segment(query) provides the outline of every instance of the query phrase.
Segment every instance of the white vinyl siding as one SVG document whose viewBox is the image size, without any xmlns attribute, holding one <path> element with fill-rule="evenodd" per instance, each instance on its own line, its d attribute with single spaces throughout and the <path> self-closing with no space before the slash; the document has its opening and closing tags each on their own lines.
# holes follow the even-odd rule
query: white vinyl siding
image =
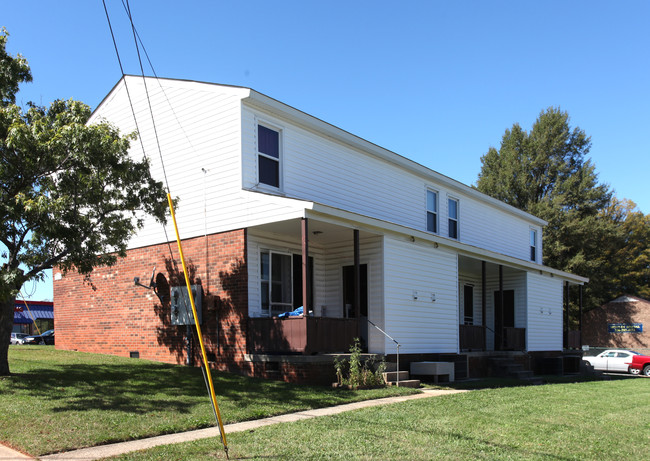
<svg viewBox="0 0 650 461">
<path fill-rule="evenodd" d="M 282 149 L 283 195 L 308 200 L 416 229 L 426 231 L 427 223 L 424 217 L 422 195 L 423 187 L 438 192 L 438 233 L 442 236 L 448 236 L 448 218 L 446 202 L 440 203 L 448 194 L 457 199 L 462 207 L 458 215 L 459 241 L 529 261 L 529 240 L 528 231 L 534 222 L 477 200 L 464 192 L 462 186 L 455 190 L 369 154 L 290 122 L 244 104 L 242 110 L 243 188 L 257 190 L 257 158 L 255 141 L 257 120 L 264 120 L 282 127 Z"/>
<path fill-rule="evenodd" d="M 391 237 L 384 237 L 384 251 L 385 321 L 387 332 L 401 344 L 400 353 L 458 353 L 458 333 L 459 329 L 457 275 L 457 255 L 453 252 L 427 245 Z M 385 339 L 386 353 L 395 353 L 395 345 L 390 340 Z M 431 301 L 434 294 L 436 301 Z"/>
<path fill-rule="evenodd" d="M 422 190 L 431 189 L 438 193 L 438 234 L 446 238 L 448 234 L 448 215 L 441 198 L 452 194 L 462 205 L 458 221 L 460 242 L 526 260 L 530 260 L 529 229 L 536 228 L 538 237 L 538 257 L 542 252 L 541 226 L 532 219 L 476 198 L 465 185 L 433 180 L 430 175 L 403 167 L 401 157 L 395 155 L 395 163 L 290 121 L 277 113 L 270 114 L 254 108 L 241 101 L 251 94 L 249 90 L 218 85 L 167 79 L 148 79 L 148 87 L 158 135 L 156 140 L 142 78 L 126 77 L 137 117 L 142 141 L 156 179 L 164 180 L 158 147 L 159 141 L 172 196 L 180 198 L 177 213 L 182 239 L 245 227 L 264 221 L 284 219 L 298 209 L 247 191 L 265 189 L 258 186 L 258 152 L 256 142 L 258 122 L 281 130 L 281 192 L 275 188 L 273 193 L 319 203 L 355 213 L 425 231 L 427 226 L 422 207 Z M 123 81 L 100 104 L 91 121 L 108 119 L 124 133 L 135 131 L 135 127 Z M 145 227 L 130 243 L 130 248 L 158 243 L 167 238 L 158 223 L 148 218 Z M 131 154 L 137 159 L 143 155 L 139 140 L 132 143 Z M 174 235 L 170 224 L 166 234 Z"/>
<path fill-rule="evenodd" d="M 532 351 L 559 351 L 563 349 L 563 281 L 558 278 L 529 272 L 527 275 L 528 295 L 527 350 Z"/>
<path fill-rule="evenodd" d="M 126 77 L 128 88 L 137 118 L 137 124 L 140 134 L 139 139 L 131 142 L 130 156 L 139 160 L 143 158 L 142 144 L 151 164 L 153 178 L 164 181 L 161 153 L 172 196 L 180 199 L 176 211 L 177 219 L 183 238 L 201 235 L 208 229 L 216 227 L 223 216 L 228 214 L 230 209 L 239 205 L 240 190 L 241 114 L 241 90 L 184 81 L 148 79 L 147 86 L 156 126 L 155 133 L 142 78 L 136 77 Z M 126 134 L 136 130 L 124 83 L 120 82 L 100 105 L 89 122 L 108 120 Z M 166 241 L 166 237 L 161 225 L 151 218 L 147 218 L 145 226 L 129 243 L 130 248 Z M 167 228 L 167 235 L 173 238 L 174 230 L 170 222 Z"/>
</svg>

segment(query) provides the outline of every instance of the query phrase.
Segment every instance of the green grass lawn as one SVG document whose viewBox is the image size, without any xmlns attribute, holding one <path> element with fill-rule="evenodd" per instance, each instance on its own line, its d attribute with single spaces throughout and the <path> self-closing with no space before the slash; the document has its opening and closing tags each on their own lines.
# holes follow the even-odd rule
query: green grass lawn
<svg viewBox="0 0 650 461">
<path fill-rule="evenodd" d="M 650 381 L 642 378 L 482 390 L 359 410 L 334 416 L 261 428 L 252 432 L 234 433 L 228 436 L 230 459 L 291 460 L 520 460 L 620 460 L 647 459 L 650 434 Z M 165 446 L 116 458 L 122 460 L 211 460 L 225 458 L 219 439 L 207 439 L 191 443 Z"/>
<path fill-rule="evenodd" d="M 0 379 L 0 442 L 34 455 L 40 455 L 90 446 L 206 427 L 215 425 L 212 409 L 200 369 L 104 355 L 55 350 L 52 346 L 10 346 L 9 357 L 12 376 Z M 224 424 L 349 402 L 417 392 L 410 389 L 394 388 L 359 391 L 342 391 L 325 387 L 293 385 L 276 381 L 253 379 L 231 374 L 213 372 L 214 385 Z"/>
</svg>

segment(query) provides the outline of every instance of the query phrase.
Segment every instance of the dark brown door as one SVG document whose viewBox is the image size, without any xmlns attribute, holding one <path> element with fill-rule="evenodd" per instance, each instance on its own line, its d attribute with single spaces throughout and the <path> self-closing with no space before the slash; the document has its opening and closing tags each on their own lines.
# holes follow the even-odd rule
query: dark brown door
<svg viewBox="0 0 650 461">
<path fill-rule="evenodd" d="M 503 290 L 503 305 L 501 308 L 501 294 L 498 290 L 494 292 L 495 310 L 495 350 L 503 350 L 504 345 L 504 328 L 510 327 L 514 327 L 514 313 L 515 309 L 514 302 L 514 290 Z"/>
<path fill-rule="evenodd" d="M 367 351 L 368 327 L 368 287 L 367 264 L 360 264 L 360 329 L 362 348 Z M 351 318 L 355 318 L 354 303 L 354 266 L 343 266 L 343 289 L 344 317 Z"/>
</svg>

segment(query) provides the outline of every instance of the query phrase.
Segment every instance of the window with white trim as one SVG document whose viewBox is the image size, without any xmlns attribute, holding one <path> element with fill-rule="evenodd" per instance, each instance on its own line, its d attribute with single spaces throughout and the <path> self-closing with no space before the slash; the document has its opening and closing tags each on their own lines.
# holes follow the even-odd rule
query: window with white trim
<svg viewBox="0 0 650 461">
<path fill-rule="evenodd" d="M 257 130 L 258 173 L 258 183 L 278 188 L 280 187 L 280 132 L 258 123 Z"/>
<path fill-rule="evenodd" d="M 532 261 L 536 261 L 537 243 L 537 231 L 531 228 L 530 233 L 530 260 Z"/>
<path fill-rule="evenodd" d="M 438 231 L 438 192 L 431 190 L 427 190 L 427 202 L 426 206 L 427 208 L 426 212 L 427 222 L 427 231 L 435 233 L 439 232 Z"/>
<path fill-rule="evenodd" d="M 263 315 L 271 317 L 294 310 L 303 305 L 302 262 L 302 256 L 298 254 L 291 254 L 262 249 L 260 253 L 260 281 L 261 307 Z M 308 301 L 309 305 L 313 306 L 313 293 L 314 259 L 311 255 L 308 259 L 310 277 L 308 281 L 310 297 Z"/>
<path fill-rule="evenodd" d="M 459 231 L 459 224 L 458 220 L 459 212 L 459 201 L 456 199 L 448 198 L 448 236 L 454 239 L 458 239 Z"/>
<path fill-rule="evenodd" d="M 292 255 L 267 251 L 261 251 L 261 296 L 262 312 L 269 316 L 273 316 L 293 310 L 292 268 Z"/>
</svg>

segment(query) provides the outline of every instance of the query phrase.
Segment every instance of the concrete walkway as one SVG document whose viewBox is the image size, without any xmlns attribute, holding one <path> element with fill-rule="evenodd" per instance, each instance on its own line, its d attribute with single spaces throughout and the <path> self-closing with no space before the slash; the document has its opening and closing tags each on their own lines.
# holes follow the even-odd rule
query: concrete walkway
<svg viewBox="0 0 650 461">
<path fill-rule="evenodd" d="M 89 461 L 159 446 L 185 442 L 219 436 L 218 426 L 204 429 L 166 435 L 131 441 L 98 446 L 45 456 L 38 459 L 45 460 L 56 460 Z M 226 425 L 225 430 L 226 434 L 250 430 L 274 424 L 298 421 L 324 416 L 333 415 L 353 410 L 443 395 L 465 392 L 461 390 L 435 390 L 423 389 L 421 394 L 383 398 L 352 403 L 331 407 L 304 411 L 262 419 Z M 34 459 L 0 445 L 0 461 Z"/>
</svg>

